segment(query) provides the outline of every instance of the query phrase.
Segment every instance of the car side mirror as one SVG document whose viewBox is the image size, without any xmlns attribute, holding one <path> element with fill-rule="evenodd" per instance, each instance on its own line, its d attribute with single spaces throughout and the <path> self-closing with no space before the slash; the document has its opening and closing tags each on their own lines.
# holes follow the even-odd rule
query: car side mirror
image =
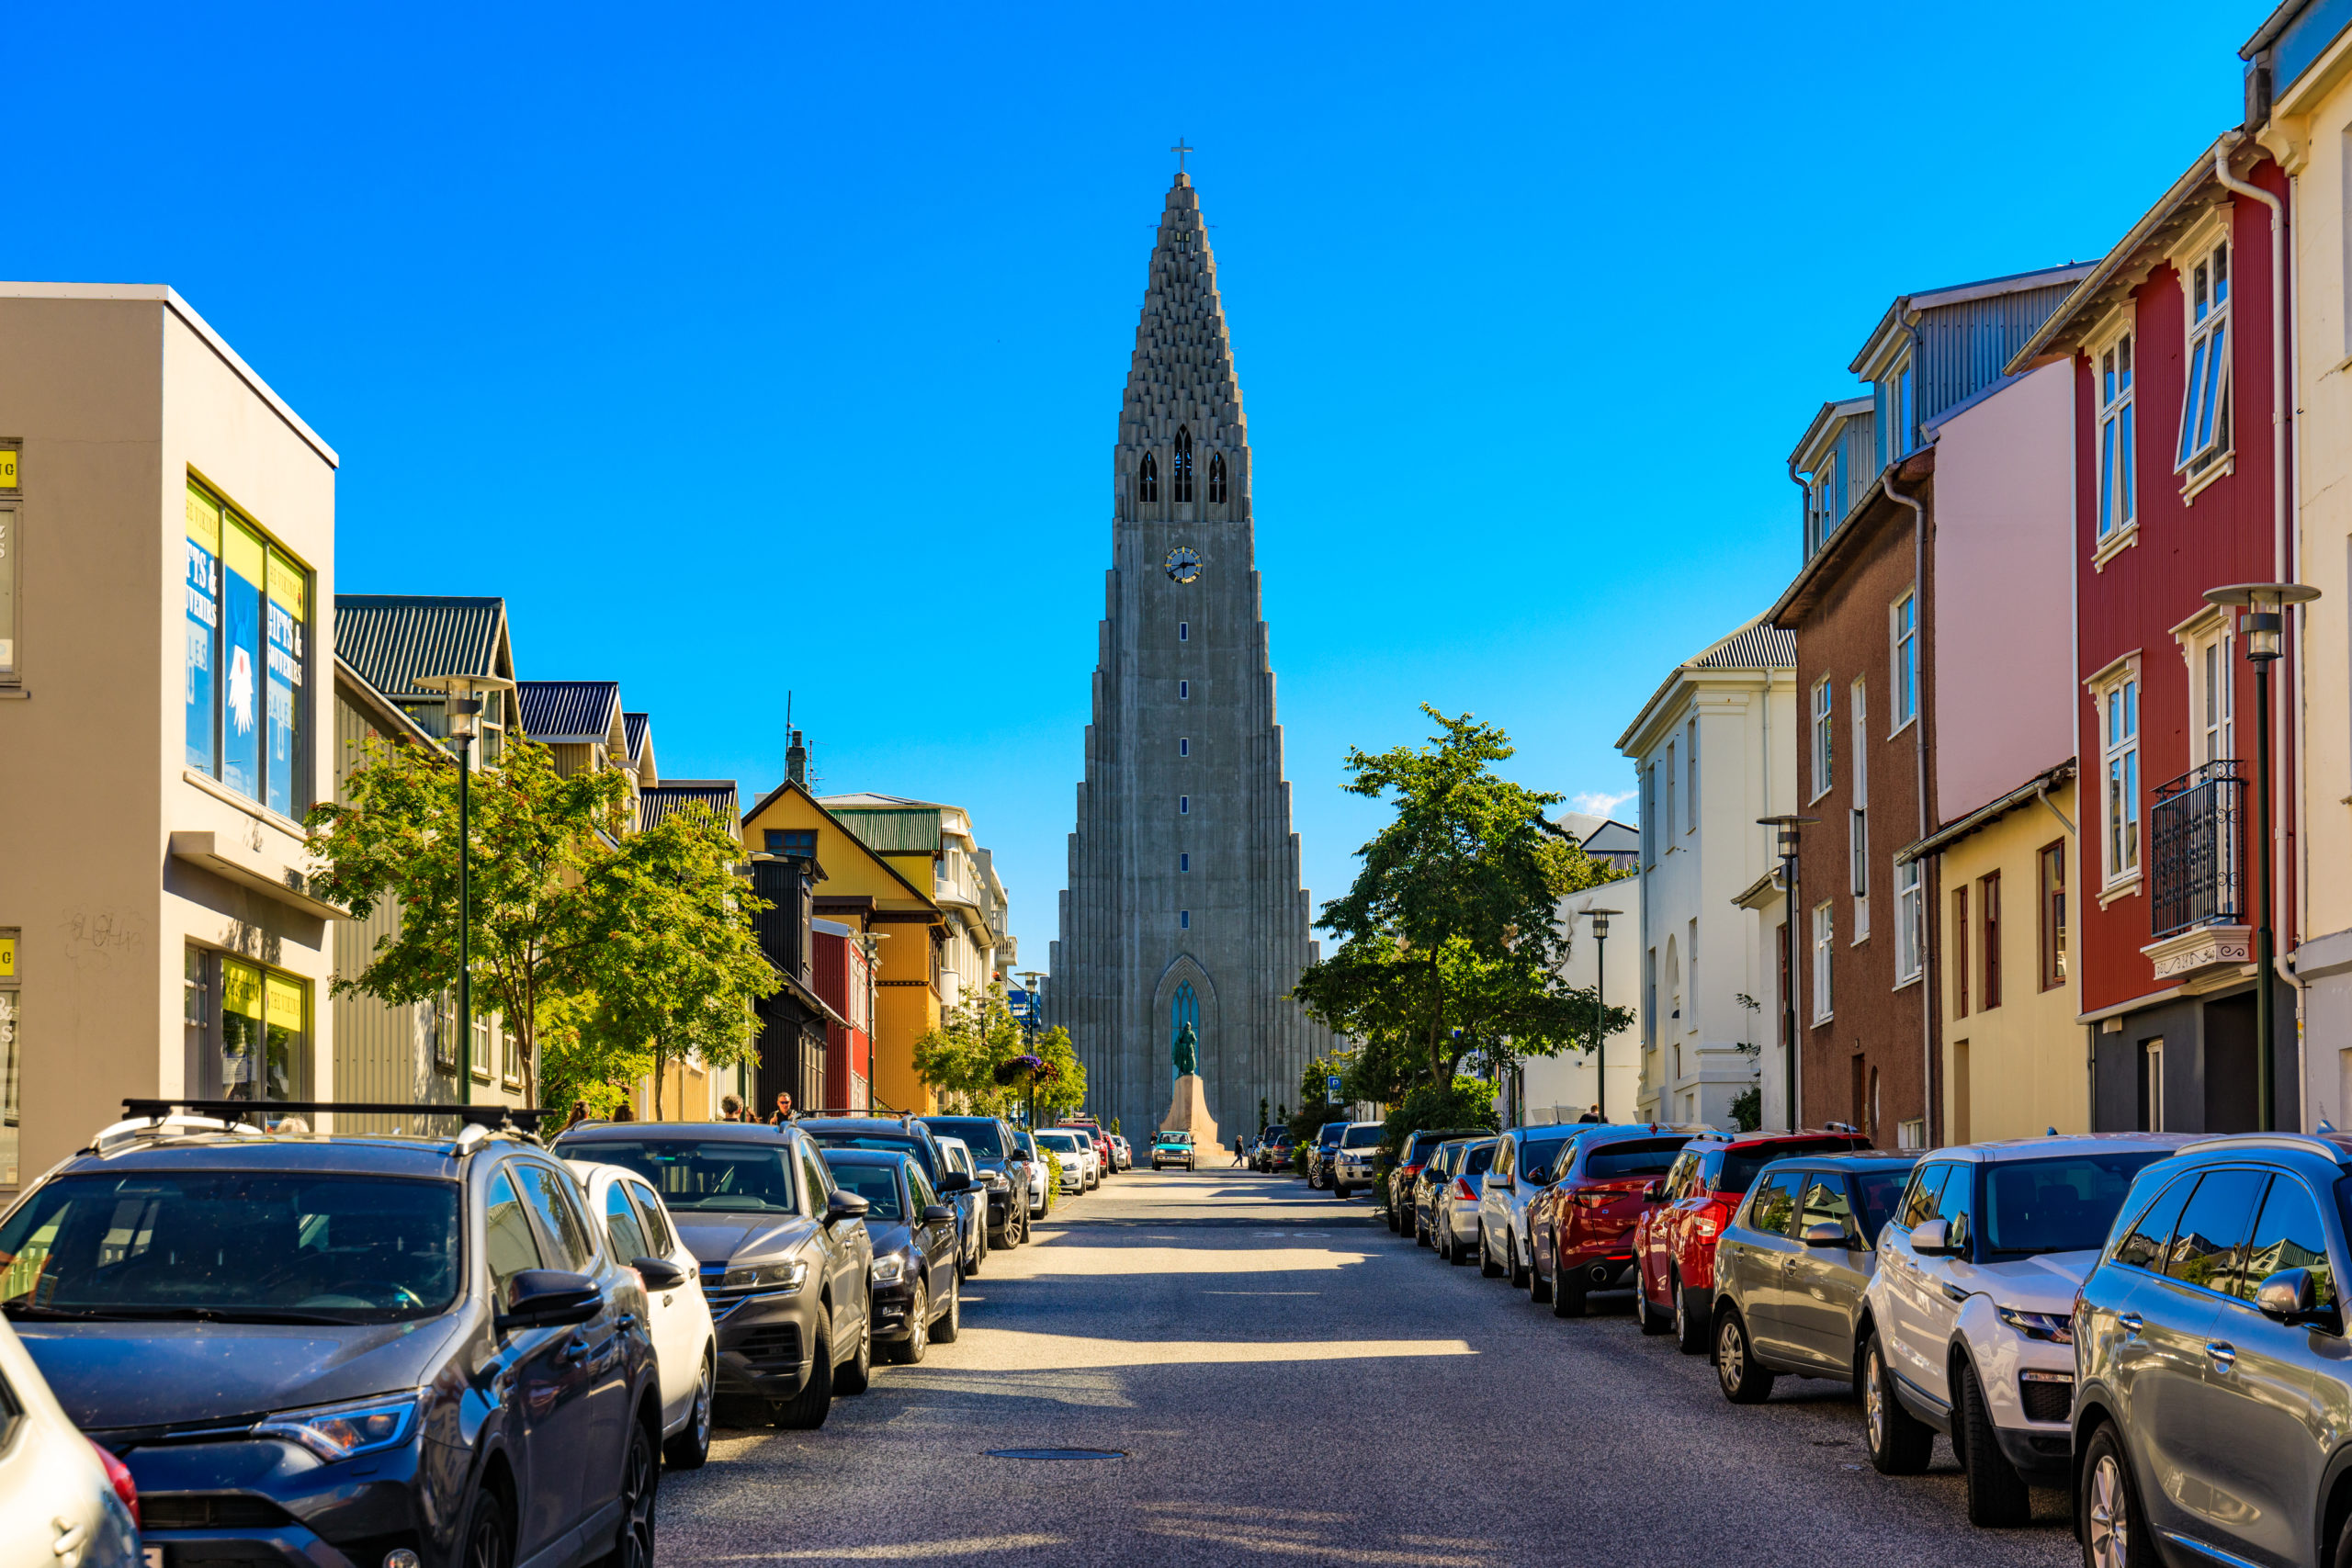
<svg viewBox="0 0 2352 1568">
<path fill-rule="evenodd" d="M 1915 1253 L 1923 1257 L 1949 1256 L 1952 1250 L 1949 1238 L 1949 1222 L 1942 1218 L 1934 1218 L 1915 1226 L 1910 1233 L 1910 1243 Z"/>
<path fill-rule="evenodd" d="M 1644 1187 L 1642 1193 L 1643 1201 L 1650 1203 L 1658 1203 L 1666 1201 L 1666 1188 L 1663 1180 L 1652 1180 Z"/>
<path fill-rule="evenodd" d="M 1835 1221 L 1822 1221 L 1806 1225 L 1802 1232 L 1801 1240 L 1805 1247 L 1815 1248 L 1849 1248 L 1851 1244 L 1845 1227 Z"/>
<path fill-rule="evenodd" d="M 2335 1307 L 2319 1303 L 2316 1283 L 2309 1269 L 2298 1268 L 2276 1271 L 2257 1284 L 2254 1303 L 2265 1315 L 2288 1325 L 2317 1324 L 2334 1326 L 2339 1320 Z"/>
<path fill-rule="evenodd" d="M 500 1334 L 517 1327 L 560 1326 L 582 1323 L 594 1317 L 603 1305 L 602 1292 L 589 1277 L 570 1271 L 528 1269 L 514 1275 L 510 1285 L 508 1310 L 494 1316 L 494 1326 Z"/>
<path fill-rule="evenodd" d="M 676 1289 L 687 1282 L 687 1276 L 684 1270 L 667 1259 L 652 1257 L 641 1257 L 633 1260 L 631 1265 L 640 1276 L 647 1289 L 663 1291 Z"/>
<path fill-rule="evenodd" d="M 936 1184 L 939 1190 L 949 1192 L 960 1191 L 968 1189 L 971 1185 L 970 1178 L 960 1173 L 947 1173 L 942 1177 Z"/>
<path fill-rule="evenodd" d="M 925 1206 L 921 1216 L 925 1223 L 939 1224 L 953 1223 L 956 1217 L 956 1211 L 950 1205 L 933 1203 Z"/>
<path fill-rule="evenodd" d="M 870 1201 L 862 1195 L 844 1190 L 836 1190 L 829 1198 L 824 1220 L 829 1224 L 847 1219 L 864 1219 L 870 1209 Z"/>
</svg>

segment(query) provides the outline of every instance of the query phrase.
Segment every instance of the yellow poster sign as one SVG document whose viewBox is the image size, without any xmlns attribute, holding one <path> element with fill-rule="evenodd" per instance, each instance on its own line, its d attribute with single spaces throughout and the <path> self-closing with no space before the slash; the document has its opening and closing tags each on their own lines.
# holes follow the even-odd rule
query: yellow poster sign
<svg viewBox="0 0 2352 1568">
<path fill-rule="evenodd" d="M 16 936 L 0 936 L 0 978 L 13 978 L 16 973 Z"/>
<path fill-rule="evenodd" d="M 12 448 L 0 448 L 0 489 L 19 489 L 19 451 Z"/>
</svg>

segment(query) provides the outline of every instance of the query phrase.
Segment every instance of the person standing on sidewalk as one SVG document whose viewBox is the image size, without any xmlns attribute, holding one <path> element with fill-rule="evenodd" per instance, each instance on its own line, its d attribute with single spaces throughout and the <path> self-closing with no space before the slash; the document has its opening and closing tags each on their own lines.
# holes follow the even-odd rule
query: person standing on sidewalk
<svg viewBox="0 0 2352 1568">
<path fill-rule="evenodd" d="M 1238 1167 L 1246 1166 L 1245 1139 L 1237 1135 L 1234 1145 L 1234 1166 Z"/>
</svg>

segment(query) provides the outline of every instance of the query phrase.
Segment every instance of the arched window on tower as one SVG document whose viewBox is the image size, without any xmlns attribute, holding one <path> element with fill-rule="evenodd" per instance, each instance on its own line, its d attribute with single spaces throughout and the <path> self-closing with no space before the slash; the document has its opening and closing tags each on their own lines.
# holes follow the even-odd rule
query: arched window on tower
<svg viewBox="0 0 2352 1568">
<path fill-rule="evenodd" d="M 1177 502 L 1191 502 L 1193 499 L 1193 448 L 1188 427 L 1180 426 L 1175 439 L 1172 474 L 1171 500 Z"/>
<path fill-rule="evenodd" d="M 1153 454 L 1147 452 L 1141 458 L 1136 479 L 1136 500 L 1149 503 L 1158 500 L 1158 479 L 1156 460 Z"/>
<path fill-rule="evenodd" d="M 1170 998 L 1170 1036 L 1171 1046 L 1175 1038 L 1186 1024 L 1192 1025 L 1198 1043 L 1200 1011 L 1197 996 L 1191 982 L 1187 980 L 1181 983 Z M 1188 918 L 1182 922 L 1182 929 L 1189 929 Z"/>
<path fill-rule="evenodd" d="M 1207 474 L 1207 500 L 1214 504 L 1223 504 L 1227 499 L 1227 467 L 1222 452 L 1213 453 L 1209 460 Z"/>
</svg>

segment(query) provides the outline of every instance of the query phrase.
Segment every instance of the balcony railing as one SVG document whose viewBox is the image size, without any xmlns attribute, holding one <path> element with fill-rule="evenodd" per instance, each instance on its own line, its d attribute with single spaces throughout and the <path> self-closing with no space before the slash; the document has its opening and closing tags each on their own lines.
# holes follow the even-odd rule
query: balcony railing
<svg viewBox="0 0 2352 1568">
<path fill-rule="evenodd" d="M 2150 814 L 2150 847 L 2152 854 L 2152 936 L 2160 939 L 2197 926 L 2244 924 L 2242 826 L 2245 782 L 2236 759 L 2214 760 L 2157 788 Z"/>
</svg>

